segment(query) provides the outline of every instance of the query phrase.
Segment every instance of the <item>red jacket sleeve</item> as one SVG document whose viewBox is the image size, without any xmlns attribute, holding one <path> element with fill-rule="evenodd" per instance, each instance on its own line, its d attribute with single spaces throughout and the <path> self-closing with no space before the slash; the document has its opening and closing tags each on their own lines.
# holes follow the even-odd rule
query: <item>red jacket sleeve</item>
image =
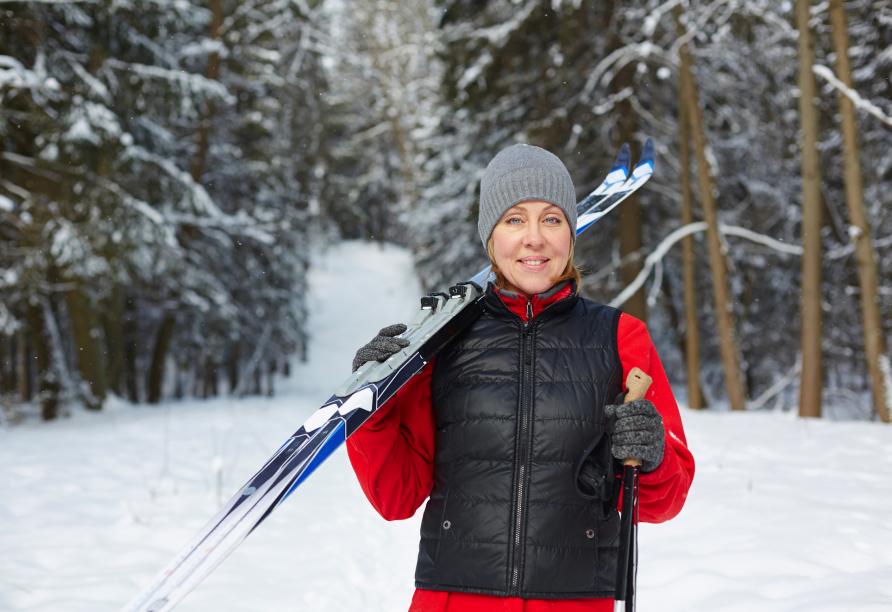
<svg viewBox="0 0 892 612">
<path fill-rule="evenodd" d="M 693 456 L 688 448 L 678 407 L 668 380 L 645 324 L 636 318 L 624 313 L 620 316 L 617 333 L 617 344 L 623 371 L 623 380 L 632 367 L 639 367 L 651 377 L 653 381 L 646 395 L 662 416 L 665 432 L 665 449 L 663 461 L 654 471 L 640 474 L 639 485 L 639 521 L 657 523 L 669 520 L 679 513 L 683 506 L 694 475 L 695 467 Z"/>
<path fill-rule="evenodd" d="M 388 521 L 410 518 L 429 495 L 433 484 L 434 426 L 430 386 L 433 362 L 431 361 L 387 402 L 355 433 L 346 442 L 349 459 L 363 491 L 375 509 Z"/>
</svg>

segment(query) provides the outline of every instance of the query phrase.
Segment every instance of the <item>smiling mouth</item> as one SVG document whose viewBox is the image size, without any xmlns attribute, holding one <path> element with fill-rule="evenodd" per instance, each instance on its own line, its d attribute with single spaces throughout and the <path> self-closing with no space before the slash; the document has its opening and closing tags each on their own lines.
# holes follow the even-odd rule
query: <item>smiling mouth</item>
<svg viewBox="0 0 892 612">
<path fill-rule="evenodd" d="M 522 258 L 524 259 L 517 260 L 526 267 L 539 268 L 545 265 L 549 260 L 548 258 Z"/>
</svg>

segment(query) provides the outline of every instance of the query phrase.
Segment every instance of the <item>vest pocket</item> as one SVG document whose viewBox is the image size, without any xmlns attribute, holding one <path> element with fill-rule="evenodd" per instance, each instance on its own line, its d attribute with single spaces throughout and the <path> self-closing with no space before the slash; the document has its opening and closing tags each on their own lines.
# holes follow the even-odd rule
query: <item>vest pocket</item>
<svg viewBox="0 0 892 612">
<path fill-rule="evenodd" d="M 576 462 L 573 473 L 574 487 L 580 497 L 591 502 L 593 507 L 598 509 L 597 516 L 604 520 L 614 500 L 613 471 L 613 460 L 610 449 L 611 440 L 609 435 L 605 435 L 602 428 L 585 449 Z"/>
</svg>

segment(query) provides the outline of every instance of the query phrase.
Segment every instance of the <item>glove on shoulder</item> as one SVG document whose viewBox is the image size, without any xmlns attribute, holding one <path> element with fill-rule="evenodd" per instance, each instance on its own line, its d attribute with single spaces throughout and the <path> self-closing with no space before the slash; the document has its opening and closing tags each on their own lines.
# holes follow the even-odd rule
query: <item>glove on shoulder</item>
<svg viewBox="0 0 892 612">
<path fill-rule="evenodd" d="M 369 361 L 384 361 L 395 353 L 409 345 L 409 341 L 405 339 L 395 337 L 407 330 L 407 326 L 403 324 L 399 323 L 382 328 L 373 339 L 357 351 L 352 362 L 352 371 L 355 371 L 365 363 Z"/>
<path fill-rule="evenodd" d="M 662 417 L 651 402 L 645 399 L 641 399 L 622 404 L 612 404 L 605 407 L 605 413 L 610 422 L 610 428 L 612 435 L 612 444 L 611 451 L 614 457 L 621 461 L 628 459 L 640 459 L 643 473 L 653 471 L 659 466 L 663 459 L 665 439 Z"/>
</svg>

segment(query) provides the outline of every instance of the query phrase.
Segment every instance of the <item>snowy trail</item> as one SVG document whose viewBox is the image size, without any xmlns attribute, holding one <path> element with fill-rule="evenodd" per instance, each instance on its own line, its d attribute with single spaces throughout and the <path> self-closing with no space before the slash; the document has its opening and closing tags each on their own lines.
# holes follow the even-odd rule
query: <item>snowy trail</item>
<svg viewBox="0 0 892 612">
<path fill-rule="evenodd" d="M 280 381 L 277 398 L 173 403 L 155 407 L 115 404 L 103 415 L 81 413 L 54 424 L 24 424 L 0 433 L 0 612 L 102 612 L 116 610 L 156 573 L 348 373 L 353 351 L 383 325 L 411 318 L 420 293 L 406 252 L 360 243 L 344 243 L 319 258 L 311 274 L 312 344 L 308 364 L 298 364 L 290 380 Z M 892 611 L 892 428 L 878 424 L 801 421 L 786 414 L 718 414 L 683 411 L 686 432 L 697 461 L 697 477 L 682 515 L 665 525 L 642 525 L 640 535 L 639 611 L 791 611 L 795 612 Z M 411 597 L 419 517 L 391 524 L 380 520 L 363 497 L 342 450 L 334 455 L 177 609 L 185 611 L 402 611 Z"/>
<path fill-rule="evenodd" d="M 280 381 L 277 397 L 166 404 L 159 407 L 115 405 L 101 416 L 83 413 L 51 425 L 29 424 L 0 432 L 0 543 L 0 611 L 15 610 L 92 612 L 118 609 L 166 563 L 223 503 L 349 374 L 353 352 L 382 326 L 413 317 L 420 290 L 405 251 L 349 242 L 318 257 L 310 276 L 312 341 L 308 364 L 297 364 L 290 379 Z M 417 521 L 388 525 L 379 519 L 360 492 L 344 452 L 338 452 L 323 466 L 177 609 L 181 610 L 381 610 L 405 608 L 411 593 Z M 402 576 L 402 591 L 378 588 Z M 392 527 L 363 533 L 369 525 Z"/>
</svg>

